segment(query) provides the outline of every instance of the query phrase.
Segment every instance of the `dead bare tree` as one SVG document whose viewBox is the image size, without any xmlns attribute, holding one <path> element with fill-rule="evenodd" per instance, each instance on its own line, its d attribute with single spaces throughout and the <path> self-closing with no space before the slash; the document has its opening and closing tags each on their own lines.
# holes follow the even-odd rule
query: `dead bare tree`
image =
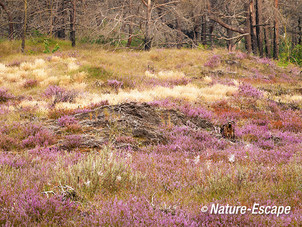
<svg viewBox="0 0 302 227">
<path fill-rule="evenodd" d="M 27 0 L 24 0 L 24 17 L 23 28 L 22 41 L 21 48 L 21 52 L 24 53 L 25 47 L 26 34 L 27 30 L 27 11 L 28 7 Z"/>
</svg>

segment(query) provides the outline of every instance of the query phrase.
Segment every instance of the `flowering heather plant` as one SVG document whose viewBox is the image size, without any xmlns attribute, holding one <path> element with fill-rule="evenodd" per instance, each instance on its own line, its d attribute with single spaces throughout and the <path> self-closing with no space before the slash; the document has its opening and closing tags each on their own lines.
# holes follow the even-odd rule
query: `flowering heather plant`
<svg viewBox="0 0 302 227">
<path fill-rule="evenodd" d="M 34 87 L 38 85 L 38 81 L 36 80 L 30 79 L 26 81 L 25 81 L 23 85 L 24 88 L 30 88 Z"/>
<path fill-rule="evenodd" d="M 0 104 L 0 115 L 4 115 L 9 113 L 10 111 L 8 106 L 4 104 L 2 104 L 4 105 Z"/>
<path fill-rule="evenodd" d="M 29 136 L 25 139 L 21 141 L 22 147 L 30 148 L 38 146 L 46 146 L 51 145 L 55 142 L 55 138 L 53 134 L 47 129 L 41 129 L 41 130 L 34 134 Z"/>
<path fill-rule="evenodd" d="M 69 150 L 79 147 L 82 143 L 82 139 L 83 139 L 81 135 L 68 135 L 64 137 L 66 138 L 65 139 L 63 143 L 64 147 L 67 147 L 65 148 Z"/>
<path fill-rule="evenodd" d="M 118 93 L 118 90 L 123 86 L 123 82 L 116 80 L 107 80 L 107 82 L 108 86 L 114 88 L 117 93 Z"/>
<path fill-rule="evenodd" d="M 60 102 L 73 102 L 77 95 L 77 92 L 73 91 L 69 91 L 64 89 L 64 88 L 58 86 L 52 85 L 50 85 L 44 92 L 44 96 L 47 98 L 53 98 L 54 100 L 54 104 Z"/>
<path fill-rule="evenodd" d="M 263 64 L 268 66 L 275 67 L 276 66 L 274 61 L 272 59 L 268 58 L 258 58 L 257 61 L 257 63 Z"/>
<path fill-rule="evenodd" d="M 197 117 L 210 120 L 214 117 L 213 116 L 212 112 L 205 109 L 201 107 L 193 107 L 193 106 L 189 104 L 185 104 L 181 106 L 180 107 L 180 111 L 181 111 L 185 114 L 190 117 Z"/>
<path fill-rule="evenodd" d="M 7 64 L 5 65 L 8 67 L 19 67 L 21 63 L 21 61 L 17 60 L 13 60 L 15 61 L 10 62 Z"/>
<path fill-rule="evenodd" d="M 245 59 L 249 56 L 247 54 L 242 52 L 237 52 L 239 53 L 236 53 L 235 57 L 238 59 Z"/>
<path fill-rule="evenodd" d="M 213 55 L 205 64 L 204 66 L 212 68 L 218 67 L 221 63 L 221 56 L 217 55 Z"/>
<path fill-rule="evenodd" d="M 63 116 L 58 119 L 58 123 L 60 126 L 64 126 L 67 127 L 74 124 L 78 124 L 78 122 L 75 117 L 66 115 Z"/>
<path fill-rule="evenodd" d="M 204 151 L 207 149 L 215 149 L 219 150 L 225 148 L 227 144 L 224 140 L 220 140 L 210 135 L 210 133 L 206 131 L 196 130 L 184 126 L 182 127 L 174 127 L 173 129 L 167 136 L 169 140 L 168 144 L 164 145 L 158 145 L 156 149 L 159 152 L 174 152 L 179 151 L 193 153 Z"/>
<path fill-rule="evenodd" d="M 242 96 L 247 97 L 258 99 L 262 98 L 263 96 L 263 92 L 262 92 L 256 88 L 255 89 L 252 85 L 248 84 L 241 84 L 239 87 L 238 95 Z"/>
<path fill-rule="evenodd" d="M 7 92 L 9 91 L 5 88 L 0 88 L 0 103 L 7 102 L 9 100 L 14 98 L 15 97 Z"/>
<path fill-rule="evenodd" d="M 66 115 L 63 116 L 58 119 L 58 124 L 63 127 L 66 127 L 66 130 L 74 133 L 81 131 L 81 127 L 78 123 L 78 122 L 75 117 Z"/>
<path fill-rule="evenodd" d="M 45 128 L 40 125 L 36 125 L 31 123 L 25 124 L 21 124 L 18 122 L 13 122 L 15 123 L 2 125 L 0 128 L 0 134 L 2 135 L 0 141 L 0 148 L 6 150 L 10 150 L 24 148 L 30 148 L 38 146 L 46 146 L 51 145 L 56 141 L 55 136 L 49 129 Z"/>
</svg>

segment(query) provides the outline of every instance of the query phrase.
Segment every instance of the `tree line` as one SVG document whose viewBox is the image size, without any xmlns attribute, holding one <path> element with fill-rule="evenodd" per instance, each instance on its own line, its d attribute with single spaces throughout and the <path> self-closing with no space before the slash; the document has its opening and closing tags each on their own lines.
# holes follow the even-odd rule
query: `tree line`
<svg viewBox="0 0 302 227">
<path fill-rule="evenodd" d="M 24 49 L 26 37 L 36 34 L 41 34 L 62 39 L 70 39 L 72 46 L 76 46 L 76 41 L 144 48 L 149 51 L 152 46 L 161 47 L 174 47 L 225 46 L 232 50 L 236 48 L 244 48 L 247 52 L 264 57 L 272 57 L 277 59 L 286 48 L 291 51 L 302 46 L 302 0 L 189 0 L 40 0 L 0 0 L 0 38 L 5 39 L 23 39 L 22 48 Z"/>
</svg>

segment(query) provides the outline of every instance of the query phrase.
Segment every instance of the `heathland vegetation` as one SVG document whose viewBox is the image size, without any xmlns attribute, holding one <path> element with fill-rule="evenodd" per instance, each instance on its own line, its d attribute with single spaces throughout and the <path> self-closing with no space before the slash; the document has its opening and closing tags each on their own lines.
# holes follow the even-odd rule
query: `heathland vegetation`
<svg viewBox="0 0 302 227">
<path fill-rule="evenodd" d="M 79 44 L 75 50 L 65 41 L 50 40 L 48 44 L 33 39 L 26 42 L 26 54 L 19 53 L 20 41 L 4 41 L 0 43 L 0 121 L 0 225 L 41 225 L 164 226 L 212 226 L 245 225 L 300 226 L 302 222 L 301 212 L 302 186 L 301 132 L 302 124 L 301 114 L 302 100 L 301 68 L 290 63 L 285 66 L 284 62 L 250 55 L 239 51 L 231 52 L 221 49 L 166 49 L 154 48 L 147 52 L 138 50 L 106 48 L 97 45 Z M 291 212 L 287 215 L 213 215 L 201 212 L 201 207 L 219 203 L 252 207 L 255 202 L 261 205 L 291 206 Z M 234 120 L 235 140 L 221 137 L 219 126 Z"/>
</svg>

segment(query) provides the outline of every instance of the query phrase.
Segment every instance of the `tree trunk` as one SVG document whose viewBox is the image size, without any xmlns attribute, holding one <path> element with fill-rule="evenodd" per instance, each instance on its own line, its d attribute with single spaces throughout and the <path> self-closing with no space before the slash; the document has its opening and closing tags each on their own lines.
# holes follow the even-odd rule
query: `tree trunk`
<svg viewBox="0 0 302 227">
<path fill-rule="evenodd" d="M 233 37 L 233 31 L 232 31 L 228 29 L 227 30 L 227 36 L 229 40 L 227 40 L 227 43 L 229 52 L 231 52 L 233 49 L 234 44 L 234 40 L 232 39 Z M 232 22 L 230 19 L 229 23 L 232 27 Z"/>
<path fill-rule="evenodd" d="M 132 42 L 133 29 L 132 26 L 132 17 L 130 17 L 130 20 L 128 24 L 128 38 L 126 47 L 130 47 Z M 129 16 L 130 15 L 132 15 L 132 0 L 129 0 L 128 9 Z"/>
<path fill-rule="evenodd" d="M 8 36 L 11 41 L 13 38 L 13 34 L 14 30 L 12 17 L 10 13 L 4 4 L 5 3 L 0 2 L 0 5 L 3 9 L 7 15 L 8 17 L 9 32 Z"/>
<path fill-rule="evenodd" d="M 54 21 L 53 16 L 53 0 L 51 0 L 50 7 L 49 11 L 50 9 L 50 26 L 49 31 L 51 38 L 53 34 L 53 19 Z"/>
<path fill-rule="evenodd" d="M 256 56 L 257 54 L 257 44 L 256 27 L 256 16 L 254 4 L 254 0 L 251 0 L 250 3 L 250 10 L 251 22 L 250 20 L 251 24 L 251 32 L 252 46 L 253 52 Z"/>
<path fill-rule="evenodd" d="M 252 46 L 251 33 L 251 16 L 250 7 L 248 4 L 246 8 L 247 8 L 246 25 L 246 30 L 248 34 L 249 32 L 249 34 L 245 36 L 246 44 L 246 48 L 248 52 L 248 54 L 251 54 L 252 50 Z"/>
<path fill-rule="evenodd" d="M 199 45 L 198 44 L 201 40 L 201 17 L 199 16 L 195 16 L 194 19 L 194 41 L 195 45 Z"/>
<path fill-rule="evenodd" d="M 75 26 L 76 10 L 76 0 L 73 0 L 71 8 L 70 17 L 70 41 L 72 42 L 72 46 L 73 48 L 76 44 L 75 39 Z"/>
<path fill-rule="evenodd" d="M 299 34 L 298 32 L 299 40 L 298 42 L 301 46 L 302 44 L 302 21 L 301 17 L 299 17 L 298 24 L 298 30 Z"/>
<path fill-rule="evenodd" d="M 25 47 L 26 32 L 27 30 L 27 5 L 28 7 L 27 2 L 27 0 L 24 0 L 24 17 L 23 30 L 22 39 L 21 48 L 21 52 L 24 53 Z"/>
<path fill-rule="evenodd" d="M 277 13 L 278 7 L 278 0 L 275 0 L 275 6 L 276 12 L 275 12 L 274 29 L 274 46 L 273 57 L 276 59 L 278 59 L 279 53 L 279 22 Z"/>
<path fill-rule="evenodd" d="M 175 17 L 177 17 L 176 22 L 177 38 L 176 43 L 177 41 L 177 47 L 179 50 L 182 46 L 182 35 L 180 23 L 180 19 L 178 15 Z"/>
<path fill-rule="evenodd" d="M 128 38 L 127 47 L 130 47 L 132 42 L 132 36 L 133 32 L 132 28 L 132 24 L 127 25 L 129 26 L 129 34 Z"/>
<path fill-rule="evenodd" d="M 256 22 L 258 26 L 256 27 L 257 35 L 258 47 L 260 55 L 260 57 L 263 57 L 263 30 L 262 26 L 263 22 L 263 15 L 262 10 L 263 0 L 256 0 Z"/>
<path fill-rule="evenodd" d="M 151 49 L 152 43 L 151 33 L 150 29 L 151 17 L 151 13 L 152 9 L 151 4 L 151 0 L 148 0 L 147 4 L 146 17 L 146 24 L 145 41 L 145 50 L 147 51 Z"/>
<path fill-rule="evenodd" d="M 271 56 L 271 41 L 270 34 L 271 34 L 269 25 L 266 25 L 264 28 L 265 34 L 264 32 L 265 40 L 265 47 L 266 57 L 270 58 Z"/>
<path fill-rule="evenodd" d="M 60 39 L 64 39 L 66 38 L 65 29 L 65 9 L 66 5 L 65 4 L 65 0 L 61 0 L 59 3 L 58 9 L 57 12 L 57 18 L 55 18 L 55 23 L 57 26 L 57 28 L 55 30 L 55 37 L 59 38 Z"/>
<path fill-rule="evenodd" d="M 207 33 L 206 35 L 207 29 L 207 17 L 206 15 L 202 17 L 202 22 L 203 20 L 202 27 L 202 40 L 201 40 L 204 46 L 205 45 L 207 44 Z"/>
</svg>

